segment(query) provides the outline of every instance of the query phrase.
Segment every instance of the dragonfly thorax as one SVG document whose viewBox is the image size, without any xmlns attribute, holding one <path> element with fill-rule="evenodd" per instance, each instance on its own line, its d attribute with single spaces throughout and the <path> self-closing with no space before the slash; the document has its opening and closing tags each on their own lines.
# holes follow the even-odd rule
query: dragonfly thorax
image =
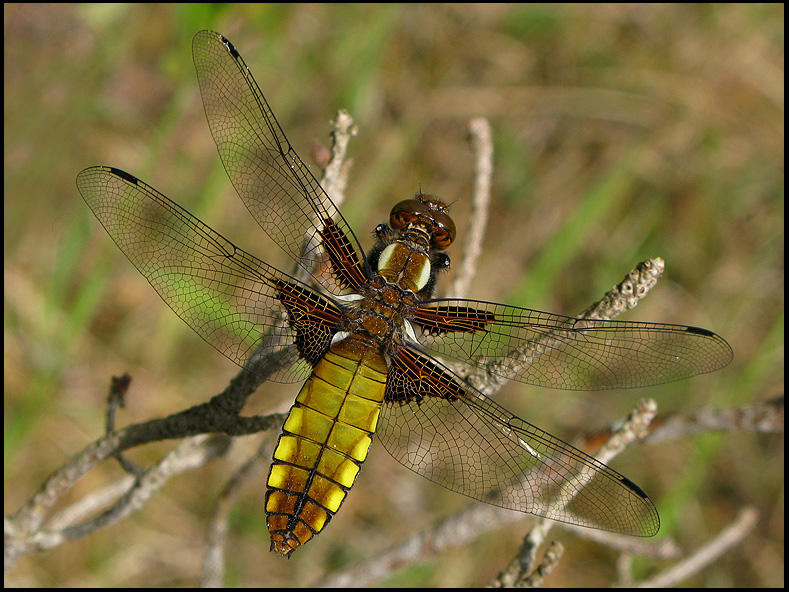
<svg viewBox="0 0 789 592">
<path fill-rule="evenodd" d="M 429 282 L 431 271 L 430 259 L 426 251 L 419 242 L 412 239 L 395 241 L 384 248 L 378 260 L 378 274 L 389 282 L 404 290 L 408 290 L 416 294 Z M 417 239 L 427 236 L 423 231 L 414 230 L 410 233 Z"/>
</svg>

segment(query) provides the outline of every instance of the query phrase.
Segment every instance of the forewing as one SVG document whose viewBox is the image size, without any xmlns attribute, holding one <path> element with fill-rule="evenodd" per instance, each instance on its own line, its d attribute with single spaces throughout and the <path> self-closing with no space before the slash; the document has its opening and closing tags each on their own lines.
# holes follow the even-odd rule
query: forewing
<svg viewBox="0 0 789 592">
<path fill-rule="evenodd" d="M 334 303 L 287 275 L 242 250 L 162 194 L 133 176 L 118 169 L 98 165 L 84 170 L 77 177 L 77 186 L 83 198 L 115 242 L 170 307 L 206 341 L 231 360 L 242 366 L 255 354 L 279 352 L 290 363 L 269 378 L 276 381 L 293 383 L 309 376 L 310 368 L 326 351 L 336 330 L 341 312 Z"/>
<path fill-rule="evenodd" d="M 238 194 L 254 218 L 269 236 L 326 290 L 338 294 L 357 288 L 365 279 L 361 262 L 364 256 L 357 239 L 337 208 L 290 144 L 249 69 L 232 44 L 220 34 L 204 30 L 196 34 L 193 41 L 193 56 L 208 122 L 220 156 L 228 175 Z M 338 261 L 344 266 L 337 269 Z"/>
<path fill-rule="evenodd" d="M 435 299 L 416 307 L 412 317 L 420 346 L 432 353 L 482 368 L 495 375 L 539 386 L 572 390 L 590 390 L 638 387 L 665 383 L 720 369 L 732 360 L 732 349 L 721 336 L 707 330 L 689 326 L 646 322 L 582 319 L 484 301 L 453 299 Z"/>
<path fill-rule="evenodd" d="M 376 436 L 395 459 L 411 470 L 451 490 L 481 501 L 563 522 L 638 536 L 652 536 L 659 530 L 659 518 L 653 503 L 639 487 L 617 472 L 583 452 L 512 414 L 463 382 L 449 370 L 425 354 L 406 348 L 392 360 L 387 382 L 387 393 Z"/>
</svg>

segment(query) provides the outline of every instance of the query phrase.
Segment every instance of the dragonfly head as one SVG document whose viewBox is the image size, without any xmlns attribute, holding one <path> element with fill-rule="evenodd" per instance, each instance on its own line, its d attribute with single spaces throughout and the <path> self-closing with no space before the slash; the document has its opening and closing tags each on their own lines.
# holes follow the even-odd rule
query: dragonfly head
<svg viewBox="0 0 789 592">
<path fill-rule="evenodd" d="M 456 232 L 455 225 L 448 213 L 448 206 L 434 195 L 419 193 L 414 198 L 399 202 L 393 208 L 390 214 L 390 226 L 398 231 L 406 229 L 410 226 L 420 226 L 429 234 L 431 247 L 441 250 L 448 248 L 455 238 Z"/>
</svg>

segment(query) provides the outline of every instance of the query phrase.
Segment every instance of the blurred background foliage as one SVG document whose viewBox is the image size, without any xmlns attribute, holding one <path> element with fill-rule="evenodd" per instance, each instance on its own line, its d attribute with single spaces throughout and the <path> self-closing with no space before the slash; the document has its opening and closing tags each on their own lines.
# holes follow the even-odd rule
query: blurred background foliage
<svg viewBox="0 0 789 592">
<path fill-rule="evenodd" d="M 198 338 L 166 307 L 110 240 L 79 197 L 73 179 L 81 168 L 100 163 L 122 168 L 149 182 L 252 253 L 277 264 L 279 255 L 259 248 L 260 234 L 224 175 L 207 127 L 191 60 L 191 37 L 201 28 L 217 29 L 231 39 L 247 61 L 298 152 L 310 163 L 313 142 L 328 143 L 329 121 L 341 106 L 350 110 L 360 129 L 349 150 L 354 160 L 344 212 L 365 246 L 393 203 L 421 188 L 449 200 L 461 235 L 468 222 L 472 176 L 466 125 L 473 115 L 491 118 L 496 152 L 491 219 L 472 296 L 569 314 L 580 312 L 646 257 L 663 256 L 668 270 L 655 291 L 626 318 L 700 325 L 724 334 L 735 350 L 734 364 L 719 373 L 659 388 L 610 393 L 570 393 L 509 385 L 499 398 L 516 413 L 567 440 L 624 415 L 639 397 L 655 396 L 662 412 L 742 405 L 783 393 L 784 217 L 784 10 L 782 5 L 361 5 L 4 5 L 4 10 L 4 496 L 6 513 L 15 511 L 56 467 L 102 434 L 108 378 L 128 370 L 134 378 L 121 422 L 136 422 L 180 410 L 220 392 L 237 369 Z M 690 438 L 660 446 L 636 446 L 613 465 L 648 491 L 661 512 L 663 531 L 690 551 L 726 526 L 744 504 L 760 509 L 760 525 L 745 542 L 687 583 L 698 586 L 783 586 L 784 576 L 783 435 L 732 433 Z M 270 553 L 262 505 L 268 461 L 264 461 L 233 512 L 227 585 L 313 585 L 322 575 L 387 548 L 468 502 L 405 471 L 375 445 L 353 492 L 329 528 L 288 562 Z M 228 458 L 169 482 L 140 512 L 100 533 L 22 560 L 5 580 L 8 586 L 194 585 L 200 570 L 207 517 L 225 480 L 260 442 L 258 437 L 239 440 Z M 532 519 L 523 521 L 401 571 L 385 584 L 438 586 L 483 585 L 506 564 Z M 615 578 L 615 553 L 557 530 L 568 551 L 549 586 L 604 586 Z M 249 414 L 287 410 L 298 387 L 263 386 L 250 404 Z M 69 500 L 121 476 L 120 468 L 108 462 L 79 481 Z M 131 453 L 138 462 L 152 462 L 173 446 L 163 442 Z M 664 565 L 639 561 L 636 574 L 647 576 Z"/>
</svg>

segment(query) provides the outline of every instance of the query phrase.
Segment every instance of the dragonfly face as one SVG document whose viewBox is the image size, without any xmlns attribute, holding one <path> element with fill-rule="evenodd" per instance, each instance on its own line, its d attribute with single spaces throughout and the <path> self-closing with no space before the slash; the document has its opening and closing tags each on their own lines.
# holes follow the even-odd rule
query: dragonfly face
<svg viewBox="0 0 789 592">
<path fill-rule="evenodd" d="M 727 341 L 710 331 L 683 325 L 582 319 L 478 300 L 432 298 L 437 272 L 450 264 L 445 250 L 457 233 L 443 201 L 423 193 L 394 205 L 388 223 L 376 227 L 377 242 L 366 256 L 343 216 L 292 148 L 242 57 L 228 40 L 215 32 L 200 31 L 193 40 L 193 55 L 208 122 L 228 175 L 255 221 L 291 256 L 308 284 L 244 251 L 144 182 L 118 169 L 102 166 L 85 169 L 77 177 L 78 190 L 109 234 L 170 307 L 206 341 L 238 365 L 244 366 L 254 355 L 295 351 L 269 379 L 303 384 L 279 437 L 268 478 L 265 505 L 273 550 L 288 556 L 322 530 L 336 513 L 356 479 L 374 436 L 402 465 L 447 488 L 482 501 L 573 524 L 641 536 L 655 535 L 660 523 L 654 505 L 641 489 L 611 468 L 509 412 L 465 382 L 438 359 L 445 358 L 507 378 L 543 387 L 581 390 L 623 388 L 658 384 L 720 369 L 733 357 Z"/>
</svg>

